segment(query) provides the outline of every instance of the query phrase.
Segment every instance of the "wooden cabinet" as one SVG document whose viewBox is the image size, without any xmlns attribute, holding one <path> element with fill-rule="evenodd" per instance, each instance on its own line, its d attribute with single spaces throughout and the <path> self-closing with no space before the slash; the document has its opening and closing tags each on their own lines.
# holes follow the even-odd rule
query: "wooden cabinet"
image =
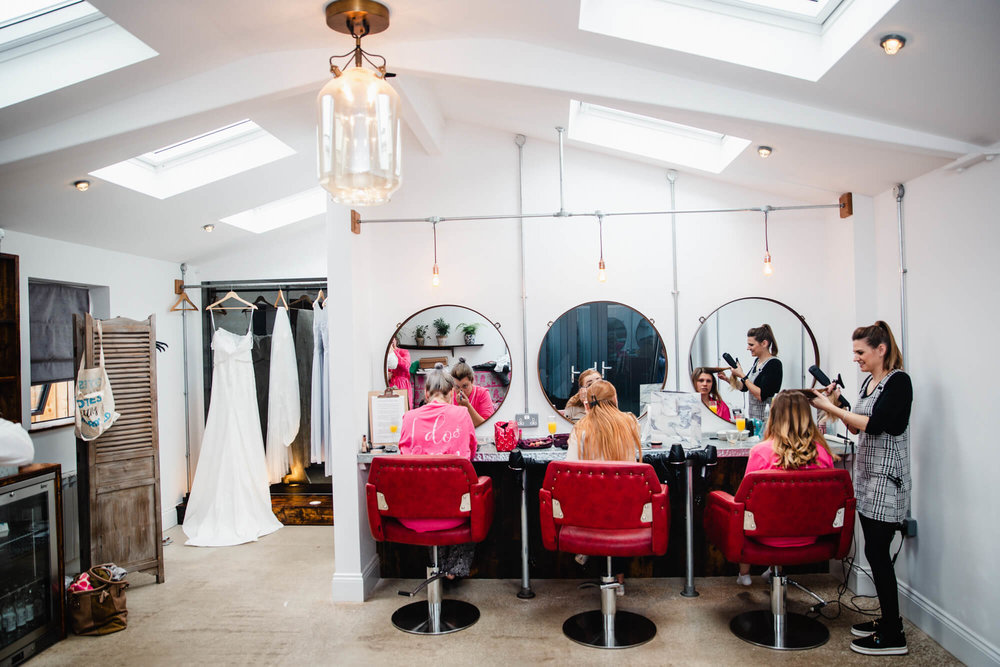
<svg viewBox="0 0 1000 667">
<path fill-rule="evenodd" d="M 0 254 L 0 417 L 20 424 L 22 417 L 19 290 L 19 266 L 18 255 Z"/>
<path fill-rule="evenodd" d="M 80 519 L 81 565 L 82 569 L 112 561 L 130 571 L 146 571 L 156 576 L 159 583 L 164 581 L 161 533 L 162 529 L 159 468 L 154 316 L 142 321 L 119 318 L 101 321 L 106 367 L 119 418 L 104 434 L 92 441 L 77 440 Z M 87 315 L 74 318 L 76 361 L 78 366 L 82 355 L 87 368 L 95 366 L 101 357 L 96 320 Z"/>
</svg>

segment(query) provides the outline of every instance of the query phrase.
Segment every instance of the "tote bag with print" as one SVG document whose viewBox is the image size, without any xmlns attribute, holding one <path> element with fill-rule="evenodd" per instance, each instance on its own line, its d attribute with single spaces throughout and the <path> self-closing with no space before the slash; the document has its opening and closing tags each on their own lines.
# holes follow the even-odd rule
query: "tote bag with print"
<svg viewBox="0 0 1000 667">
<path fill-rule="evenodd" d="M 120 415 L 116 411 L 111 387 L 105 367 L 105 360 L 101 322 L 97 321 L 100 360 L 98 366 L 90 369 L 84 368 L 84 361 L 82 357 L 76 384 L 76 413 L 75 418 L 76 436 L 86 442 L 97 438 L 113 425 Z"/>
</svg>

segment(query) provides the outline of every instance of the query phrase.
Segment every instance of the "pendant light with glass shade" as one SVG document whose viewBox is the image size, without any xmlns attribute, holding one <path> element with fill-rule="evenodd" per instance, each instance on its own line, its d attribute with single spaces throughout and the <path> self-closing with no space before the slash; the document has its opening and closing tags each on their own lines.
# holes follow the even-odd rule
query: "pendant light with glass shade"
<svg viewBox="0 0 1000 667">
<path fill-rule="evenodd" d="M 337 203 L 353 206 L 370 206 L 386 203 L 401 184 L 401 146 L 400 101 L 398 94 L 385 80 L 395 75 L 386 71 L 386 58 L 361 50 L 361 38 L 383 31 L 389 26 L 389 9 L 375 0 L 338 0 L 326 6 L 326 22 L 331 29 L 355 37 L 355 47 L 350 52 L 330 58 L 330 71 L 335 77 L 323 87 L 317 98 L 318 128 L 318 168 L 320 185 L 329 192 Z M 341 58 L 351 58 L 353 66 L 343 70 L 333 62 Z M 378 66 L 371 58 L 381 59 Z M 364 68 L 365 62 L 374 69 Z"/>
</svg>

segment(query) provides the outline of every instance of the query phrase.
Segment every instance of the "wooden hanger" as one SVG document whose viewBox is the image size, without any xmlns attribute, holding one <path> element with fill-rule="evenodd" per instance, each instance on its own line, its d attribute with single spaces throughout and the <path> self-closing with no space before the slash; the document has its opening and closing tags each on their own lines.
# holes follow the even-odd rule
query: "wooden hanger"
<svg viewBox="0 0 1000 667">
<path fill-rule="evenodd" d="M 283 293 L 283 290 L 279 289 L 279 293 L 274 305 L 275 309 L 279 307 L 279 303 L 284 303 L 285 310 L 289 309 L 289 305 Z"/>
<path fill-rule="evenodd" d="M 240 306 L 225 306 L 219 305 L 226 301 L 233 299 L 250 308 L 250 309 L 257 310 L 257 306 L 239 297 L 234 291 L 230 290 L 224 297 L 206 307 L 206 310 L 224 310 L 236 308 Z"/>
<path fill-rule="evenodd" d="M 169 309 L 171 311 L 198 311 L 199 309 L 189 298 L 186 294 L 187 293 L 182 291 L 179 297 Z"/>
<path fill-rule="evenodd" d="M 324 306 L 326 298 L 322 289 L 320 289 L 316 298 L 315 302 L 319 303 L 322 306 Z"/>
<path fill-rule="evenodd" d="M 312 305 L 312 301 L 307 294 L 302 294 L 299 298 L 291 302 L 290 307 L 293 308 L 297 307 L 299 305 L 304 305 L 308 307 Z"/>
</svg>

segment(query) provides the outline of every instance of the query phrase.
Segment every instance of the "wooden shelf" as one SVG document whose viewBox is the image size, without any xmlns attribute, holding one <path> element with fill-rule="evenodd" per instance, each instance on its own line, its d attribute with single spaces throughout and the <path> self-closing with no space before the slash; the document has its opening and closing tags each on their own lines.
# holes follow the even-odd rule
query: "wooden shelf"
<svg viewBox="0 0 1000 667">
<path fill-rule="evenodd" d="M 454 344 L 456 345 L 435 346 L 399 345 L 400 349 L 413 350 L 425 350 L 429 351 L 440 350 L 450 350 L 452 357 L 456 353 L 453 351 L 457 348 L 470 347 L 481 347 L 485 344 L 474 344 L 470 345 L 462 344 Z"/>
</svg>

